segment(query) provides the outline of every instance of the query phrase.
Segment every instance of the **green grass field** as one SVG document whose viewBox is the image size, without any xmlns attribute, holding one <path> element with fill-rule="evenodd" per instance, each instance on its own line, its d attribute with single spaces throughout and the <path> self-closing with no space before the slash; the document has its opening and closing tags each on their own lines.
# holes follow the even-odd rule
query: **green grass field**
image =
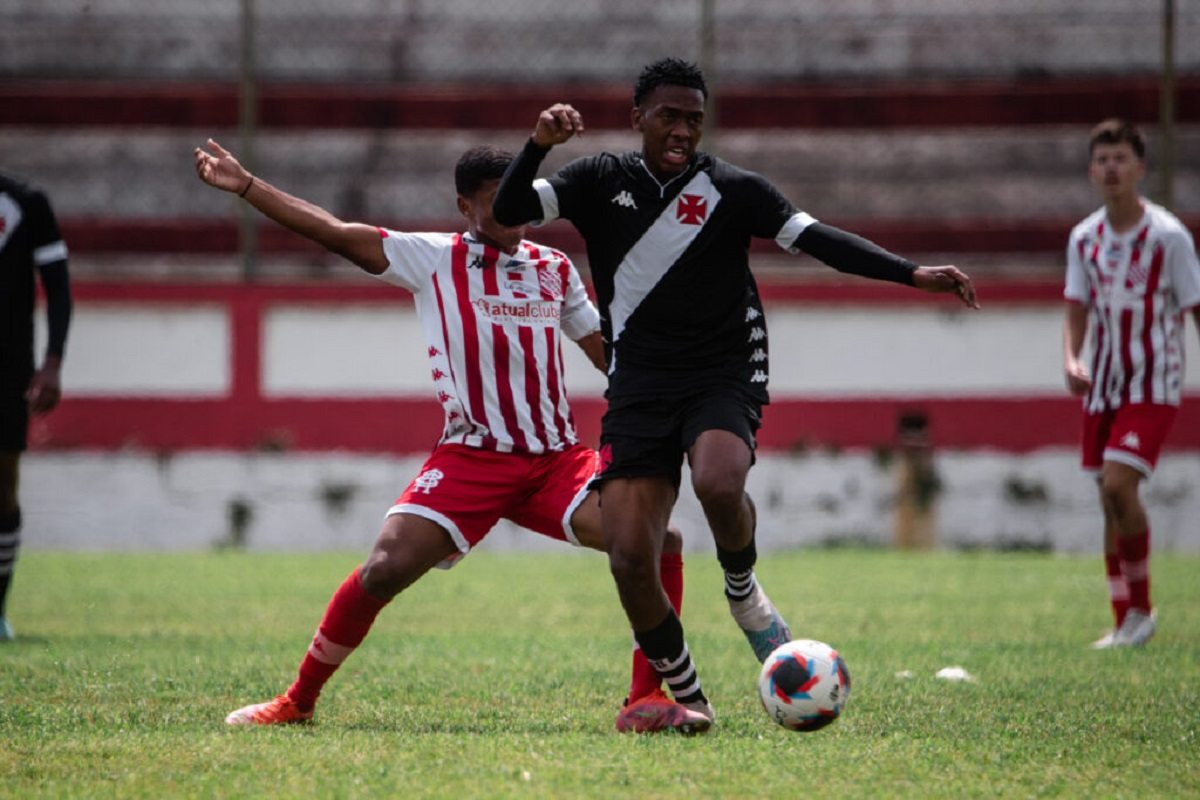
<svg viewBox="0 0 1200 800">
<path fill-rule="evenodd" d="M 331 592 L 357 561 L 358 554 L 280 555 L 225 553 L 184 555 L 26 554 L 20 563 L 9 615 L 21 638 L 0 648 L 0 797 L 798 797 L 1200 797 L 1200 558 L 1156 555 L 1153 591 L 1161 612 L 1159 635 L 1145 650 L 1094 652 L 1085 646 L 1109 622 L 1101 564 L 1097 557 L 820 550 L 764 556 L 758 573 L 798 635 L 830 641 L 846 656 L 854 682 L 849 708 L 838 723 L 815 734 L 793 734 L 768 722 L 755 697 L 756 662 L 725 610 L 715 557 L 688 556 L 684 619 L 702 680 L 718 712 L 718 724 L 707 737 L 622 737 L 611 731 L 615 712 L 628 683 L 629 639 L 604 559 L 596 553 L 528 556 L 476 553 L 449 573 L 437 572 L 400 597 L 325 690 L 315 726 L 227 731 L 221 720 L 232 707 L 269 698 L 287 686 Z M 978 679 L 971 684 L 936 680 L 936 669 L 962 665 Z"/>
</svg>

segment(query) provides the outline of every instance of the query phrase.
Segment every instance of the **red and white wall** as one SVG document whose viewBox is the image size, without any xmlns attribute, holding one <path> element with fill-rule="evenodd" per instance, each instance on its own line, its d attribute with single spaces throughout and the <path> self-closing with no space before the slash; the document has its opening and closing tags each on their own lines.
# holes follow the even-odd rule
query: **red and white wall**
<svg viewBox="0 0 1200 800">
<path fill-rule="evenodd" d="M 271 550 L 346 548 L 366 551 L 378 531 L 382 515 L 413 476 L 441 431 L 441 411 L 432 398 L 420 330 L 406 293 L 369 282 L 350 286 L 110 285 L 80 283 L 64 374 L 66 401 L 50 417 L 35 422 L 21 474 L 28 547 L 82 549 L 202 549 L 230 539 L 234 517 L 241 517 L 246 547 Z M 833 539 L 885 543 L 893 539 L 900 459 L 879 456 L 894 444 L 897 415 L 914 409 L 929 414 L 934 464 L 941 482 L 934 517 L 938 545 L 1032 545 L 1073 552 L 1100 552 L 1100 515 L 1094 483 L 1077 468 L 1078 403 L 1062 390 L 1058 355 L 1062 307 L 1055 285 L 982 287 L 983 311 L 960 312 L 950 298 L 930 298 L 896 286 L 840 286 L 766 286 L 774 403 L 767 409 L 759 458 L 747 484 L 759 507 L 759 546 L 764 551 Z M 1145 488 L 1158 550 L 1200 552 L 1200 340 L 1189 330 L 1188 396 L 1158 471 Z M 570 346 L 567 369 L 577 419 L 586 441 L 597 440 L 604 379 Z M 706 523 L 686 480 L 674 515 L 692 551 L 712 549 Z M 486 547 L 532 549 L 561 547 L 501 522 Z"/>
<path fill-rule="evenodd" d="M 275 450 L 426 453 L 438 436 L 442 412 L 433 400 L 421 332 L 407 293 L 369 283 L 331 286 L 79 284 L 64 373 L 64 404 L 52 415 L 34 423 L 32 449 Z M 1057 286 L 1036 283 L 981 287 L 982 311 L 966 313 L 948 297 L 931 297 L 888 285 L 766 285 L 764 289 L 770 335 L 772 400 L 760 438 L 764 451 L 820 446 L 875 447 L 893 442 L 897 417 L 908 410 L 926 413 L 934 447 L 1025 452 L 1049 446 L 1074 446 L 1078 435 L 1079 403 L 1064 393 L 1060 362 L 1062 304 Z M 587 441 L 596 441 L 605 379 L 569 344 L 566 351 L 569 387 L 581 431 Z M 1191 392 L 1169 441 L 1173 449 L 1200 450 L 1200 341 L 1191 329 L 1186 384 Z"/>
</svg>

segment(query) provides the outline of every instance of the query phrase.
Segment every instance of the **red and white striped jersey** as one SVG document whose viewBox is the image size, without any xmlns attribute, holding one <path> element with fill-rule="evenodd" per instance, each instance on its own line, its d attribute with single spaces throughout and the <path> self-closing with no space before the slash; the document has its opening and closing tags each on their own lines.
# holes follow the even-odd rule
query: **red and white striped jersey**
<svg viewBox="0 0 1200 800">
<path fill-rule="evenodd" d="M 1068 245 L 1065 299 L 1088 306 L 1092 387 L 1084 398 L 1084 408 L 1091 414 L 1129 404 L 1147 403 L 1179 405 L 1182 391 L 1185 321 L 1183 311 L 1200 303 L 1200 269 L 1191 235 L 1176 217 L 1160 206 L 1143 200 L 1145 211 L 1139 223 L 1128 231 L 1114 235 L 1102 207 L 1073 228 Z"/>
<path fill-rule="evenodd" d="M 441 443 L 456 443 L 494 451 L 540 453 L 560 450 L 579 441 L 564 385 L 560 331 L 575 341 L 599 329 L 599 317 L 572 262 L 560 252 L 523 240 L 512 256 L 473 240 L 468 234 L 402 233 L 380 228 L 389 268 L 377 277 L 412 291 L 425 337 L 434 387 L 446 418 Z"/>
</svg>

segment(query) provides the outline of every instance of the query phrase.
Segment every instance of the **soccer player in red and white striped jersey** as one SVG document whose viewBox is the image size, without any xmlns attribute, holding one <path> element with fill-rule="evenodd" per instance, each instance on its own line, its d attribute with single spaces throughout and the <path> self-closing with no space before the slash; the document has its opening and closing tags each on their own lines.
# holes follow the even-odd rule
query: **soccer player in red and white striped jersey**
<svg viewBox="0 0 1200 800">
<path fill-rule="evenodd" d="M 600 468 L 600 454 L 579 442 L 565 391 L 560 343 L 563 334 L 577 342 L 598 369 L 606 369 L 598 315 L 572 262 L 561 253 L 524 240 L 525 226 L 503 227 L 493 220 L 491 206 L 500 177 L 514 156 L 491 147 L 474 147 L 461 157 L 455 171 L 458 209 L 469 225 L 466 233 L 405 233 L 344 221 L 253 176 L 212 139 L 206 149 L 195 149 L 197 175 L 208 184 L 238 194 L 266 216 L 355 263 L 366 272 L 413 292 L 437 395 L 446 415 L 440 440 L 418 474 L 387 513 L 383 528 L 367 561 L 348 576 L 334 594 L 290 689 L 273 700 L 236 709 L 225 720 L 233 726 L 308 721 L 324 684 L 365 637 L 382 607 L 434 566 L 449 567 L 479 543 L 501 517 L 549 537 L 604 551 L 597 494 L 586 487 Z M 617 718 L 617 730 L 698 732 L 707 729 L 711 720 L 670 700 L 662 693 L 660 676 L 636 647 L 628 702 Z M 682 600 L 682 540 L 678 530 L 667 529 L 660 543 L 660 589 L 676 609 Z"/>
<path fill-rule="evenodd" d="M 1089 178 L 1104 198 L 1105 205 L 1078 224 L 1071 232 L 1067 254 L 1064 366 L 1069 391 L 1083 398 L 1083 468 L 1097 473 L 1105 525 L 1105 559 L 1115 626 L 1092 646 L 1100 648 L 1143 645 L 1156 631 L 1157 614 L 1151 603 L 1149 569 L 1150 525 L 1139 491 L 1141 481 L 1150 476 L 1181 401 L 1184 351 L 1185 312 L 1190 310 L 1200 327 L 1200 268 L 1191 234 L 1173 214 L 1139 195 L 1139 185 L 1145 174 L 1145 143 L 1140 131 L 1125 121 L 1109 119 L 1094 127 L 1090 140 Z M 1091 339 L 1091 360 L 1082 358 L 1084 341 Z"/>
</svg>

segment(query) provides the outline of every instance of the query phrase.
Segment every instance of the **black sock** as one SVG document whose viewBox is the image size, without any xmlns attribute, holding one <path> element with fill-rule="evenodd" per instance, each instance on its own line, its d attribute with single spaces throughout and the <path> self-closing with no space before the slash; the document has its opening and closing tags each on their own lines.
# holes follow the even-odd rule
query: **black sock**
<svg viewBox="0 0 1200 800">
<path fill-rule="evenodd" d="M 19 530 L 21 526 L 21 513 L 19 507 L 11 512 L 0 517 L 0 618 L 5 615 L 6 602 L 20 541 Z"/>
<path fill-rule="evenodd" d="M 658 625 L 647 631 L 635 631 L 635 638 L 649 661 L 667 684 L 676 702 L 687 704 L 698 702 L 707 703 L 707 699 L 702 690 L 699 678 L 691 659 L 685 640 L 682 625 L 672 609 Z"/>
<path fill-rule="evenodd" d="M 718 559 L 725 573 L 725 594 L 732 601 L 744 600 L 752 594 L 756 585 L 753 570 L 757 557 L 755 543 L 753 539 L 746 547 L 739 551 L 728 551 L 717 546 Z"/>
</svg>

